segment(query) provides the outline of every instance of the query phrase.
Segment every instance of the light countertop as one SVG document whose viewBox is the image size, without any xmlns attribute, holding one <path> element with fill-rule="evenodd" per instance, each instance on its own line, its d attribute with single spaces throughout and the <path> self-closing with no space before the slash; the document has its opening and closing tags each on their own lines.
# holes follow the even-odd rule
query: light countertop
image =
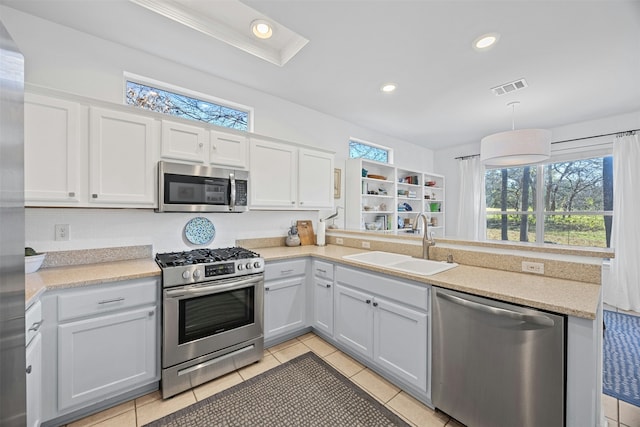
<svg viewBox="0 0 640 427">
<path fill-rule="evenodd" d="M 282 260 L 304 256 L 311 256 L 419 282 L 429 284 L 522 305 L 587 319 L 595 319 L 600 299 L 601 287 L 597 284 L 566 280 L 524 273 L 518 273 L 464 265 L 430 276 L 417 275 L 363 264 L 344 259 L 341 257 L 367 251 L 362 249 L 332 245 L 321 247 L 314 246 L 278 247 L 254 249 L 267 261 Z"/>
<path fill-rule="evenodd" d="M 281 246 L 255 249 L 267 262 L 309 256 L 415 281 L 545 310 L 588 319 L 595 319 L 600 299 L 601 285 L 522 273 L 518 273 L 464 265 L 430 276 L 417 275 L 354 262 L 343 258 L 342 256 L 365 252 L 361 249 L 332 245 L 322 247 L 310 246 L 286 247 Z M 153 259 L 139 259 L 133 260 L 41 269 L 37 272 L 26 275 L 25 297 L 28 305 L 45 290 L 50 290 L 82 286 L 161 275 L 161 271 Z"/>
<path fill-rule="evenodd" d="M 161 270 L 153 259 L 137 259 L 131 260 L 48 268 L 41 269 L 36 272 L 25 275 L 25 297 L 28 307 L 32 301 L 44 291 L 58 289 L 92 285 L 161 275 Z"/>
</svg>

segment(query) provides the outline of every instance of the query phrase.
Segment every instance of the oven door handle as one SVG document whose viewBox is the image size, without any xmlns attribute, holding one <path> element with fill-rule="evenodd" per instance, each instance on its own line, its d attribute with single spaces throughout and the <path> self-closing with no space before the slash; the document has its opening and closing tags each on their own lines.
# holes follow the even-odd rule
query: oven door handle
<svg viewBox="0 0 640 427">
<path fill-rule="evenodd" d="M 179 299 L 183 297 L 199 296 L 224 292 L 230 290 L 240 289 L 254 285 L 261 282 L 263 278 L 255 278 L 233 281 L 232 283 L 200 286 L 190 286 L 185 288 L 165 290 L 166 297 L 174 299 Z"/>
</svg>

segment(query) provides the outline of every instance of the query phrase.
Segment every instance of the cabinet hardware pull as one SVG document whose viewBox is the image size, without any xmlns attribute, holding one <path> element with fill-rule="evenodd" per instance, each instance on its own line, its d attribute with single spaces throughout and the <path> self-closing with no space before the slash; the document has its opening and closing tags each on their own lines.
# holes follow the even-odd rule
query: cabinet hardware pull
<svg viewBox="0 0 640 427">
<path fill-rule="evenodd" d="M 371 302 L 370 298 L 369 300 L 368 298 L 365 302 L 367 303 L 365 304 L 370 304 Z"/>
<path fill-rule="evenodd" d="M 212 150 L 216 150 L 217 149 L 217 145 L 216 144 L 212 144 L 211 147 Z"/>
<path fill-rule="evenodd" d="M 75 192 L 69 192 L 68 195 L 70 197 L 75 197 Z"/>
<path fill-rule="evenodd" d="M 94 193 L 93 195 L 92 193 L 92 198 L 95 198 L 93 199 L 98 198 L 98 195 Z"/>
<path fill-rule="evenodd" d="M 326 274 L 326 270 L 317 268 L 316 270 L 319 272 L 324 273 Z"/>
<path fill-rule="evenodd" d="M 295 201 L 291 201 L 291 204 L 295 204 Z"/>
<path fill-rule="evenodd" d="M 376 303 L 375 301 L 373 304 L 374 307 L 377 307 L 378 305 L 377 301 Z"/>
<path fill-rule="evenodd" d="M 149 311 L 148 314 L 149 317 L 151 317 L 156 313 L 153 311 Z"/>
<path fill-rule="evenodd" d="M 105 304 L 119 302 L 124 301 L 125 299 L 124 297 L 120 297 L 118 298 L 107 300 L 99 301 L 98 304 Z"/>
<path fill-rule="evenodd" d="M 26 369 L 26 373 L 29 374 L 32 372 L 32 365 L 29 365 Z"/>
<path fill-rule="evenodd" d="M 37 332 L 41 326 L 44 321 L 45 320 L 40 320 L 42 321 L 34 322 L 32 325 L 28 330 L 28 331 L 32 331 Z"/>
<path fill-rule="evenodd" d="M 331 286 L 331 284 L 326 284 L 326 288 L 330 288 Z"/>
<path fill-rule="evenodd" d="M 288 274 L 293 272 L 295 270 L 291 269 L 287 269 L 289 270 L 281 270 L 281 274 Z"/>
<path fill-rule="evenodd" d="M 202 142 L 198 144 L 201 149 L 203 147 L 203 143 Z"/>
<path fill-rule="evenodd" d="M 268 286 L 267 288 L 266 286 L 265 291 L 269 291 L 270 290 Z"/>
</svg>

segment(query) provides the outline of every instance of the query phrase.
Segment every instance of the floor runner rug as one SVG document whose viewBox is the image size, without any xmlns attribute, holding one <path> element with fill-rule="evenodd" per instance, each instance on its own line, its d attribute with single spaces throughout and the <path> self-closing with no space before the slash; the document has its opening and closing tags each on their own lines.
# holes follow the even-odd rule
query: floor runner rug
<svg viewBox="0 0 640 427">
<path fill-rule="evenodd" d="M 604 351 L 603 370 L 603 393 L 634 405 L 640 406 L 640 317 L 604 310 L 604 316 L 605 330 L 603 347 Z"/>
<path fill-rule="evenodd" d="M 188 407 L 146 425 L 148 427 L 162 427 L 245 426 L 390 426 L 409 426 L 404 421 L 312 352 L 305 354 Z"/>
</svg>

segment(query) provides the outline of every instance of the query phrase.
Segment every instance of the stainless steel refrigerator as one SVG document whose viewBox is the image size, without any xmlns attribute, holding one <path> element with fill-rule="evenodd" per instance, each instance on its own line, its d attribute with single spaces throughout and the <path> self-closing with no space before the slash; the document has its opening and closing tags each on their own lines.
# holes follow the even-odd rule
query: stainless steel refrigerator
<svg viewBox="0 0 640 427">
<path fill-rule="evenodd" d="M 25 295 L 24 246 L 25 242 L 24 209 L 24 146 L 23 141 L 24 129 L 24 59 L 2 23 L 0 21 L 0 426 L 24 426 L 26 422 L 25 323 Z"/>
</svg>

